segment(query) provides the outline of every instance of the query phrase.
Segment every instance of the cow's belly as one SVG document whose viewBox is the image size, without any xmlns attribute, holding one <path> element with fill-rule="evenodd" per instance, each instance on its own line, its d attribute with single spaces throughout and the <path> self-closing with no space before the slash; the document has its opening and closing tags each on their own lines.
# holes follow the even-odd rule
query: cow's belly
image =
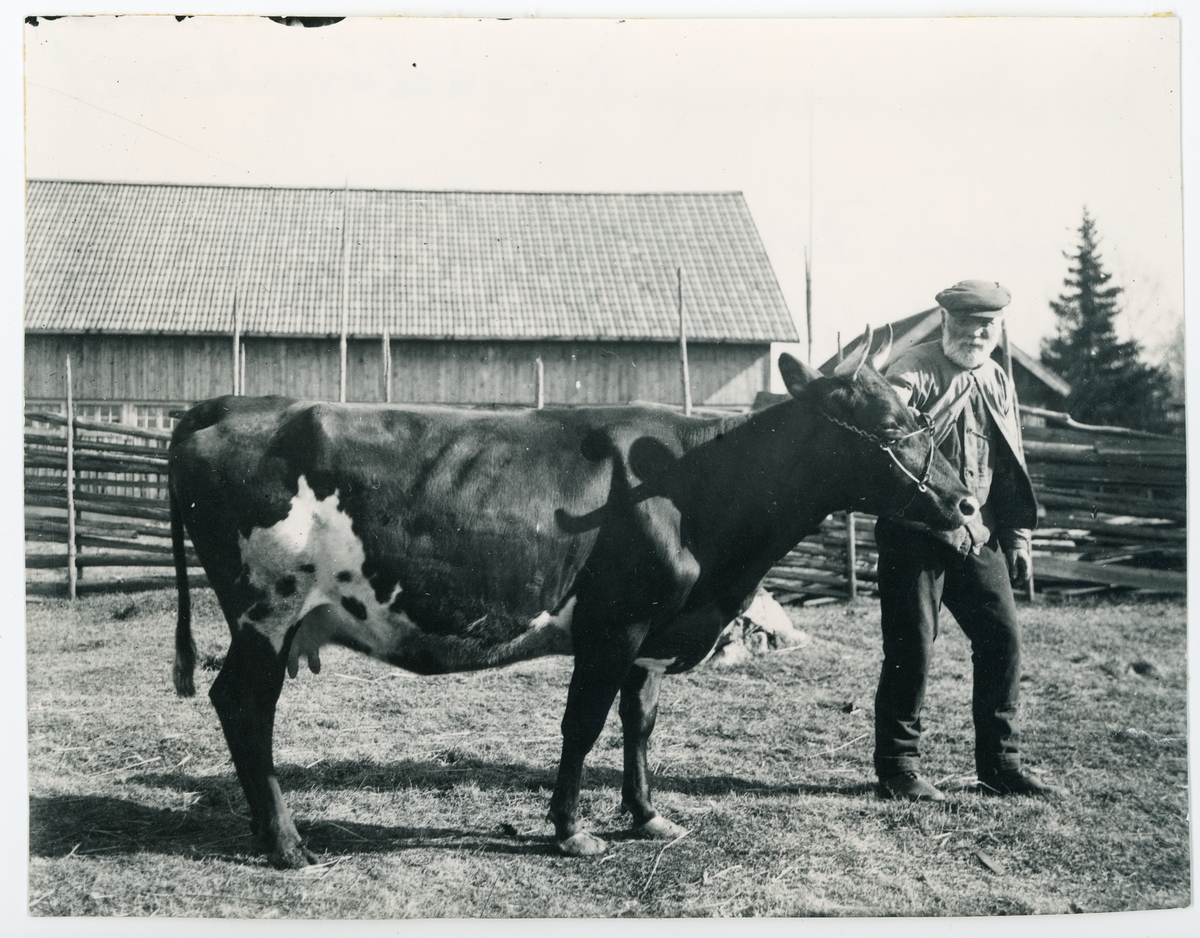
<svg viewBox="0 0 1200 938">
<path fill-rule="evenodd" d="M 266 637 L 280 653 L 291 634 L 288 669 L 295 676 L 299 658 L 304 657 L 314 671 L 319 669 L 319 649 L 336 642 L 398 666 L 425 673 L 464 670 L 501 665 L 543 655 L 572 653 L 571 624 L 575 601 L 573 597 L 558 610 L 546 610 L 528 620 L 528 627 L 497 642 L 470 635 L 446 634 L 444 630 L 427 631 L 397 607 L 404 585 L 399 583 L 382 603 L 363 573 L 364 547 L 354 532 L 351 517 L 340 510 L 338 493 L 319 500 L 302 475 L 288 516 L 270 527 L 253 529 L 248 537 L 239 536 L 240 556 L 250 582 L 264 597 L 239 616 L 239 628 L 250 628 Z"/>
</svg>

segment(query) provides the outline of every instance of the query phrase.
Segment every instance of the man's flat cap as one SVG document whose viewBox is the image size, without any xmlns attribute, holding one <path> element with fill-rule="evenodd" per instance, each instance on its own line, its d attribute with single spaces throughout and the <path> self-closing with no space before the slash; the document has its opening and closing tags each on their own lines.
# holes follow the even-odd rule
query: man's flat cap
<svg viewBox="0 0 1200 938">
<path fill-rule="evenodd" d="M 1001 310 L 1011 302 L 1010 292 L 997 282 L 978 280 L 964 280 L 938 293 L 936 297 L 938 304 L 953 316 L 965 316 L 985 318 L 995 318 L 1001 315 Z"/>
</svg>

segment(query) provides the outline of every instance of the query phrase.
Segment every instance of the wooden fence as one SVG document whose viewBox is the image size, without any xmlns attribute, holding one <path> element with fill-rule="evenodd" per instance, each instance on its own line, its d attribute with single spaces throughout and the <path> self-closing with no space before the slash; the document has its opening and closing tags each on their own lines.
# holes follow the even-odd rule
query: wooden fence
<svg viewBox="0 0 1200 938">
<path fill-rule="evenodd" d="M 1116 428 L 1081 425 L 1064 414 L 1022 406 L 1026 459 L 1041 509 L 1040 523 L 1033 536 L 1034 573 L 1037 589 L 1044 594 L 1065 597 L 1114 589 L 1186 593 L 1186 461 L 1184 440 Z M 854 533 L 851 538 L 844 514 L 826 519 L 819 532 L 801 543 L 770 572 L 765 584 L 776 593 L 809 603 L 877 594 L 878 558 L 873 538 L 874 517 L 860 514 L 851 521 Z"/>
<path fill-rule="evenodd" d="M 67 570 L 66 592 L 72 599 L 77 590 L 129 590 L 168 585 L 175 582 L 166 484 L 168 431 L 75 419 L 70 401 L 65 415 L 27 411 L 25 436 L 25 530 L 27 571 Z M 62 592 L 63 585 L 59 577 L 49 579 L 32 574 L 29 592 Z M 202 569 L 192 573 L 196 583 L 206 583 Z M 188 547 L 189 566 L 198 567 L 198 560 Z"/>
<path fill-rule="evenodd" d="M 1052 591 L 1070 595 L 1116 588 L 1185 594 L 1186 590 L 1186 561 L 1187 483 L 1185 441 L 1179 437 L 1158 436 L 1120 428 L 1081 425 L 1064 414 L 1023 406 L 1026 459 L 1043 514 L 1034 538 L 1035 570 Z"/>
<path fill-rule="evenodd" d="M 826 518 L 817 533 L 803 540 L 773 568 L 763 584 L 781 599 L 789 598 L 803 601 L 809 605 L 841 599 L 853 599 L 861 595 L 877 596 L 878 558 L 874 535 L 875 516 L 856 513 L 839 513 Z"/>
<path fill-rule="evenodd" d="M 1114 588 L 1183 593 L 1186 588 L 1186 473 L 1183 441 L 1111 428 L 1081 426 L 1062 415 L 1024 407 L 1026 456 L 1044 516 L 1033 540 L 1035 578 L 1040 591 L 1066 596 Z M 166 486 L 166 447 L 171 431 L 75 419 L 68 401 L 67 415 L 27 412 L 25 438 L 26 565 L 32 576 L 31 592 L 62 592 L 62 578 L 31 572 L 66 570 L 66 590 L 132 590 L 174 583 Z M 818 533 L 802 541 L 770 572 L 765 585 L 785 598 L 810 603 L 877 594 L 878 562 L 871 516 L 839 514 L 826 519 Z M 195 583 L 205 583 L 202 569 L 191 572 Z M 199 567 L 189 547 L 189 567 Z"/>
</svg>

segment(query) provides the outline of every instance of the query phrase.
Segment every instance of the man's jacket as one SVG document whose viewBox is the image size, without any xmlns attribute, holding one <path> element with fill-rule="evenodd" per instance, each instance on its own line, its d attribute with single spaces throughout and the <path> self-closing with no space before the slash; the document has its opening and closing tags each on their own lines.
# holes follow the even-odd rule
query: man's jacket
<svg viewBox="0 0 1200 938">
<path fill-rule="evenodd" d="M 996 452 L 994 477 L 987 501 L 988 513 L 1002 548 L 1009 549 L 1028 543 L 1031 529 L 1037 525 L 1037 504 L 1024 460 L 1016 395 L 1004 370 L 990 358 L 977 368 L 969 371 L 950 361 L 943 352 L 940 331 L 934 339 L 906 350 L 886 367 L 885 376 L 909 406 L 933 418 L 936 444 L 941 445 L 951 433 L 958 433 L 958 418 L 969 399 L 972 384 L 976 384 L 989 414 L 1000 439 L 992 441 Z M 961 550 L 979 537 L 973 525 L 969 537 L 964 539 L 964 528 L 948 537 L 924 529 Z"/>
</svg>

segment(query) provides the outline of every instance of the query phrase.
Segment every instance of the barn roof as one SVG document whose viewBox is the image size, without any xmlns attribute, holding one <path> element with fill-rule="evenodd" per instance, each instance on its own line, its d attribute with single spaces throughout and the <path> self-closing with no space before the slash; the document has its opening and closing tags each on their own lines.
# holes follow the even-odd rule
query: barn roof
<svg viewBox="0 0 1200 938">
<path fill-rule="evenodd" d="M 796 341 L 799 337 L 741 193 L 576 194 L 296 189 L 30 181 L 28 185 L 25 328 L 40 332 L 231 333 L 235 320 L 235 296 L 245 334 L 290 336 L 340 334 L 343 297 L 342 223 L 347 218 L 349 334 L 378 337 L 386 327 L 394 336 L 476 338 L 674 339 L 679 335 L 675 267 L 681 267 L 688 339 L 742 342 Z"/>
</svg>

